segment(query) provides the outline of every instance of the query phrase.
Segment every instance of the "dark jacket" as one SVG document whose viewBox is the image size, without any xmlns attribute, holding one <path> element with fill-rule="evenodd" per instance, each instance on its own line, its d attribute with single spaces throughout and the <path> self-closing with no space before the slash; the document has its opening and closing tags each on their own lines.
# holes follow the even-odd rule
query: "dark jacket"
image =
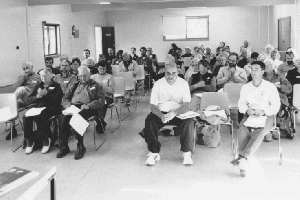
<svg viewBox="0 0 300 200">
<path fill-rule="evenodd" d="M 56 110 L 57 112 L 61 112 L 61 103 L 63 95 L 63 92 L 61 88 L 60 84 L 52 80 L 49 85 L 50 86 L 46 88 L 48 92 L 46 95 L 41 98 L 37 98 L 35 102 L 34 103 L 34 107 L 44 107 L 49 108 L 52 110 Z M 36 96 L 39 88 L 43 89 L 44 87 L 44 83 L 42 82 L 38 84 L 37 84 L 29 96 Z"/>
<path fill-rule="evenodd" d="M 138 65 L 144 65 L 144 70 L 149 73 L 152 73 L 154 71 L 152 65 L 152 59 L 146 56 L 144 57 L 138 57 L 136 61 Z"/>
<path fill-rule="evenodd" d="M 200 72 L 196 73 L 198 74 L 193 74 L 189 80 L 189 85 L 192 86 L 195 84 L 199 83 L 201 80 L 205 82 L 205 86 L 200 88 L 196 88 L 192 90 L 191 89 L 191 93 L 200 92 L 215 92 L 216 90 L 216 77 L 212 74 L 208 72 L 203 75 L 200 74 Z"/>
<path fill-rule="evenodd" d="M 98 83 L 92 79 L 90 79 L 88 85 L 88 92 L 91 102 L 87 104 L 90 108 L 91 109 L 99 109 L 104 106 L 105 102 L 105 94 L 102 86 Z M 74 84 L 72 88 L 70 88 L 64 96 L 63 98 L 63 102 L 62 104 L 64 108 L 66 108 L 71 105 L 71 101 L 73 97 L 74 93 L 80 82 L 79 80 L 78 82 Z"/>
</svg>

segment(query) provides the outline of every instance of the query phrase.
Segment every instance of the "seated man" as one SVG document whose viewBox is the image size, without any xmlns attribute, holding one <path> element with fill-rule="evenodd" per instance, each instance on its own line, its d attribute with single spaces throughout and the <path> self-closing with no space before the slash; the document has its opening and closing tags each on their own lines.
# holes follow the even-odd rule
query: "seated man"
<svg viewBox="0 0 300 200">
<path fill-rule="evenodd" d="M 76 57 L 72 59 L 71 64 L 71 71 L 70 69 L 71 74 L 75 75 L 76 77 L 78 74 L 78 69 L 81 65 L 81 62 L 79 58 L 77 57 Z"/>
<path fill-rule="evenodd" d="M 69 61 L 68 56 L 66 54 L 62 54 L 60 57 L 60 63 L 61 65 L 62 61 L 67 60 L 65 61 Z M 54 67 L 60 70 L 60 65 L 56 67 Z"/>
<path fill-rule="evenodd" d="M 285 58 L 285 63 L 283 63 L 278 66 L 277 73 L 279 74 L 283 74 L 285 77 L 287 74 L 287 72 L 295 68 L 293 60 L 294 59 L 294 55 L 293 51 L 286 51 Z"/>
<path fill-rule="evenodd" d="M 201 98 L 197 96 L 193 95 L 197 93 L 211 92 L 215 92 L 216 90 L 216 77 L 214 77 L 212 73 L 208 72 L 209 68 L 210 68 L 209 63 L 207 60 L 201 60 L 199 63 L 199 71 L 197 74 L 193 74 L 189 80 L 190 92 L 191 90 L 192 97 L 190 107 L 191 110 L 196 112 L 200 107 Z"/>
<path fill-rule="evenodd" d="M 189 165 L 194 164 L 191 157 L 191 153 L 193 150 L 193 139 L 194 123 L 193 119 L 188 119 L 182 120 L 176 117 L 176 116 L 186 112 L 189 110 L 189 105 L 191 98 L 189 89 L 188 84 L 183 78 L 178 77 L 178 70 L 176 64 L 172 63 L 166 67 L 165 74 L 165 78 L 159 79 L 154 85 L 151 95 L 150 106 L 151 112 L 145 120 L 145 140 L 147 144 L 149 151 L 148 158 L 145 163 L 147 165 L 154 165 L 160 158 L 159 154 L 160 150 L 161 144 L 158 140 L 158 135 L 159 131 L 163 126 L 167 124 L 174 125 L 178 126 L 178 131 L 180 135 L 181 150 L 183 153 L 183 165 Z"/>
<path fill-rule="evenodd" d="M 33 148 L 35 144 L 35 141 L 39 141 L 42 140 L 43 146 L 41 153 L 45 154 L 49 151 L 51 140 L 51 134 L 50 123 L 49 119 L 54 116 L 61 114 L 61 102 L 63 94 L 60 84 L 57 83 L 52 80 L 53 75 L 50 68 L 47 68 L 40 71 L 42 82 L 36 85 L 30 96 L 36 96 L 35 107 L 39 108 L 42 107 L 47 107 L 39 114 L 41 115 L 26 117 L 24 114 L 23 118 L 24 132 L 24 137 L 26 141 L 27 146 L 25 152 L 27 154 L 33 153 Z M 33 129 L 33 120 L 37 126 L 37 137 L 34 136 Z"/>
<path fill-rule="evenodd" d="M 238 103 L 239 111 L 244 114 L 245 114 L 239 126 L 238 143 L 238 148 L 239 154 L 238 158 L 234 159 L 231 163 L 239 167 L 241 176 L 245 176 L 247 168 L 247 160 L 253 155 L 260 145 L 265 135 L 269 133 L 272 129 L 274 125 L 274 115 L 276 115 L 279 110 L 280 106 L 280 98 L 276 87 L 274 84 L 264 80 L 262 78 L 265 71 L 265 64 L 260 61 L 253 61 L 252 66 L 251 75 L 253 80 L 245 85 L 241 88 L 240 97 Z M 249 116 L 267 116 L 266 122 L 264 128 L 250 128 L 243 125 Z"/>
<path fill-rule="evenodd" d="M 296 84 L 300 84 L 300 57 L 295 57 L 293 61 L 294 63 L 295 68 L 290 70 L 287 73 L 287 77 L 286 75 L 287 80 L 291 83 L 292 86 Z M 288 98 L 290 105 L 293 105 L 293 90 L 288 96 Z"/>
<path fill-rule="evenodd" d="M 288 97 L 287 99 L 287 94 L 290 94 L 292 91 L 292 86 L 290 82 L 286 79 L 286 77 L 281 74 L 277 74 L 275 71 L 275 62 L 271 59 L 266 59 L 264 62 L 266 67 L 265 70 L 265 74 L 263 75 L 263 79 L 272 83 L 275 85 L 279 93 L 281 103 L 280 114 L 281 116 L 281 113 L 285 108 L 289 106 Z M 268 134 L 264 137 L 265 142 L 269 142 L 272 141 L 272 138 L 276 140 L 277 140 L 279 136 L 278 137 L 277 132 L 272 132 Z M 277 124 L 279 124 L 280 132 L 280 136 L 283 137 L 288 137 L 288 136 L 285 130 L 284 132 L 285 126 L 285 124 L 279 122 L 281 121 L 277 120 Z"/>
<path fill-rule="evenodd" d="M 60 65 L 60 68 L 61 74 L 59 74 L 54 77 L 54 81 L 60 84 L 63 92 L 65 94 L 68 90 L 70 88 L 77 82 L 77 77 L 74 75 L 70 73 L 70 62 L 66 60 L 63 60 Z"/>
<path fill-rule="evenodd" d="M 22 64 L 22 68 L 24 71 L 24 75 L 19 76 L 17 80 L 13 85 L 14 89 L 16 89 L 17 90 L 13 93 L 16 95 L 17 101 L 17 105 L 18 107 L 27 106 L 34 102 L 37 98 L 34 96 L 30 97 L 29 95 L 33 90 L 36 85 L 41 82 L 40 76 L 34 73 L 33 70 L 33 65 L 29 62 L 27 62 Z M 13 128 L 13 132 L 12 136 L 13 138 L 17 137 L 17 131 L 14 126 Z M 11 135 L 9 132 L 6 137 L 6 141 L 11 139 Z"/>
<path fill-rule="evenodd" d="M 229 58 L 229 66 L 225 66 L 220 69 L 217 76 L 217 84 L 218 88 L 223 88 L 224 85 L 228 82 L 243 83 L 247 83 L 247 76 L 245 70 L 237 66 L 237 62 L 238 56 L 237 54 L 233 52 L 234 53 L 230 53 Z"/>
<path fill-rule="evenodd" d="M 91 74 L 89 68 L 85 67 L 86 66 L 82 66 L 78 68 L 79 76 L 80 81 L 74 84 L 72 88 L 64 95 L 63 101 L 63 105 L 64 109 L 68 108 L 69 106 L 74 105 L 81 109 L 80 115 L 86 120 L 93 116 L 99 116 L 99 111 L 105 103 L 105 97 L 103 89 L 101 85 L 90 78 Z M 68 144 L 68 140 L 71 127 L 69 123 L 71 119 L 72 115 L 64 115 L 62 121 L 60 137 L 61 143 L 60 151 L 57 154 L 57 158 L 61 158 L 68 154 L 70 151 Z M 78 141 L 77 146 L 77 150 L 74 159 L 77 160 L 83 158 L 84 154 L 86 150 L 83 143 L 83 137 L 75 131 L 75 137 Z M 96 124 L 101 124 L 98 120 Z"/>
<path fill-rule="evenodd" d="M 51 70 L 54 75 L 60 74 L 60 70 L 56 68 L 53 67 L 53 64 L 54 62 L 52 57 L 45 57 L 45 63 L 46 67 L 51 69 Z M 38 74 L 40 74 L 41 69 L 40 71 L 39 69 Z"/>
<path fill-rule="evenodd" d="M 145 74 L 146 75 L 150 75 L 152 77 L 156 76 L 155 75 L 155 74 L 152 64 L 152 59 L 146 55 L 147 51 L 148 50 L 144 47 L 141 47 L 140 50 L 141 53 L 141 57 L 138 57 L 136 61 L 138 65 L 142 65 L 144 66 Z M 152 87 L 150 86 L 149 85 L 149 81 L 146 81 L 145 83 L 145 87 L 148 88 Z"/>
<path fill-rule="evenodd" d="M 134 47 L 133 46 L 130 50 L 131 54 L 130 55 L 133 61 L 134 59 L 136 61 L 138 57 L 136 54 L 136 48 Z"/>
</svg>

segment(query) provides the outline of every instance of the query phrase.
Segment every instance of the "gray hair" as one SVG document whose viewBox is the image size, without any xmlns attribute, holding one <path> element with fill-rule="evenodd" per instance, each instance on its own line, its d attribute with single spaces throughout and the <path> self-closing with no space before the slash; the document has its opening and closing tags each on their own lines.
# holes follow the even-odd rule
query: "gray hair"
<svg viewBox="0 0 300 200">
<path fill-rule="evenodd" d="M 78 69 L 78 73 L 80 73 L 81 71 L 81 73 L 85 71 L 88 71 L 86 72 L 90 73 L 90 69 L 88 67 L 84 66 L 80 66 Z"/>
</svg>

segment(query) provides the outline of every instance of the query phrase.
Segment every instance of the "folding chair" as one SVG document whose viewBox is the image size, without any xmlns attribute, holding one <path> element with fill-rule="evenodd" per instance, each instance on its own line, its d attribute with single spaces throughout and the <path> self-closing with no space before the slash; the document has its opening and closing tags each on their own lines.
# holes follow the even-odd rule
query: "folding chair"
<svg viewBox="0 0 300 200">
<path fill-rule="evenodd" d="M 111 65 L 112 69 L 112 75 L 114 76 L 118 76 L 116 75 L 120 72 L 120 68 L 119 65 Z"/>
<path fill-rule="evenodd" d="M 229 109 L 238 109 L 238 101 L 240 97 L 240 93 L 241 89 L 244 84 L 245 83 L 226 83 L 224 86 L 224 92 L 228 93 L 227 94 L 229 105 Z"/>
<path fill-rule="evenodd" d="M 96 152 L 104 143 L 105 143 L 107 139 L 107 135 L 104 129 L 104 127 L 99 116 L 94 116 L 90 117 L 87 121 L 90 123 L 89 126 L 93 125 L 94 127 L 93 133 L 94 135 L 94 147 Z M 100 145 L 97 146 L 96 143 L 96 126 L 97 124 L 96 119 L 99 118 L 100 123 L 103 130 L 103 134 L 105 135 L 105 138 Z"/>
<path fill-rule="evenodd" d="M 145 81 L 145 75 L 144 66 L 142 65 L 138 65 L 138 72 L 136 78 L 137 82 L 138 81 L 142 80 Z M 135 107 L 137 108 L 140 98 L 141 97 L 137 98 L 136 102 L 136 106 Z M 144 94 L 144 87 L 142 90 Z M 150 83 L 149 86 L 150 88 Z"/>
<path fill-rule="evenodd" d="M 113 97 L 114 101 L 112 104 L 108 105 L 108 107 L 111 111 L 111 115 L 110 120 L 111 118 L 110 123 L 110 128 L 112 133 L 121 126 L 121 122 L 117 107 L 116 108 L 115 101 L 115 96 L 114 99 Z M 119 125 L 114 129 L 112 129 L 112 114 L 113 108 L 115 108 L 117 116 L 119 123 Z M 113 77 L 116 78 L 120 78 L 118 77 Z"/>
<path fill-rule="evenodd" d="M 279 160 L 279 164 L 282 165 L 282 151 L 281 142 L 280 131 L 278 127 L 276 127 L 276 115 L 272 116 L 274 117 L 274 123 L 273 127 L 271 131 L 277 132 L 279 137 L 278 138 L 278 146 Z M 234 150 L 234 159 L 237 158 L 239 152 L 238 151 L 238 136 L 237 134 L 236 141 L 236 146 Z M 239 130 L 238 128 L 237 133 L 238 135 Z"/>
<path fill-rule="evenodd" d="M 296 108 L 292 111 L 294 124 L 294 128 L 296 131 L 296 117 L 295 119 L 296 115 L 300 110 L 300 84 L 295 84 L 293 87 L 293 107 Z"/>
<path fill-rule="evenodd" d="M 18 119 L 19 119 L 18 116 L 17 102 L 16 95 L 13 93 L 9 93 L 5 94 L 0 94 L 0 100 L 1 98 L 0 104 L 0 108 L 4 108 L 7 107 L 10 109 L 11 115 L 8 119 L 4 121 L 0 121 L 0 123 L 4 123 L 8 121 L 11 123 L 11 127 L 15 126 L 15 120 Z M 13 129 L 11 128 L 11 148 L 12 152 L 14 152 L 20 148 L 21 146 L 22 148 L 22 144 L 15 149 L 13 147 L 13 139 L 12 137 Z"/>
<path fill-rule="evenodd" d="M 220 125 L 229 125 L 231 128 L 231 138 L 232 136 L 231 145 L 231 150 L 233 155 L 234 153 L 234 146 L 233 127 L 233 121 L 231 120 L 229 106 L 227 94 L 226 92 L 207 92 L 202 94 L 200 106 L 200 110 L 204 110 L 210 105 L 215 105 L 221 107 L 219 108 L 225 110 L 226 115 L 228 116 L 228 120 L 226 122 L 222 122 L 222 123 L 218 125 L 218 130 L 220 130 Z"/>
<path fill-rule="evenodd" d="M 121 98 L 125 97 L 125 79 L 122 77 L 114 77 L 115 87 L 114 98 L 118 101 L 120 101 L 120 97 Z M 129 114 L 124 118 L 120 120 L 122 121 L 126 118 L 131 114 L 129 106 L 127 106 L 127 107 Z M 121 115 L 121 102 L 120 104 L 120 117 Z"/>
<path fill-rule="evenodd" d="M 133 102 L 137 103 L 136 102 L 135 87 L 136 82 L 131 71 L 127 71 L 129 72 L 121 72 L 116 75 L 119 77 L 123 77 L 125 81 L 125 91 L 129 92 L 129 94 L 132 90 L 133 92 L 134 98 Z"/>
</svg>

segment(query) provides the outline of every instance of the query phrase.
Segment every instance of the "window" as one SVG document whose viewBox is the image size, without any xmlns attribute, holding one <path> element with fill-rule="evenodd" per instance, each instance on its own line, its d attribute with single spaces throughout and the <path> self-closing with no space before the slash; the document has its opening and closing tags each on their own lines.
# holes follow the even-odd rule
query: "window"
<svg viewBox="0 0 300 200">
<path fill-rule="evenodd" d="M 52 24 L 44 22 L 43 23 L 43 37 L 44 51 L 44 55 L 47 56 L 59 56 L 60 54 L 61 47 L 60 42 L 60 25 L 58 24 Z"/>
<path fill-rule="evenodd" d="M 163 15 L 163 40 L 196 40 L 209 40 L 209 16 L 173 16 Z"/>
</svg>

